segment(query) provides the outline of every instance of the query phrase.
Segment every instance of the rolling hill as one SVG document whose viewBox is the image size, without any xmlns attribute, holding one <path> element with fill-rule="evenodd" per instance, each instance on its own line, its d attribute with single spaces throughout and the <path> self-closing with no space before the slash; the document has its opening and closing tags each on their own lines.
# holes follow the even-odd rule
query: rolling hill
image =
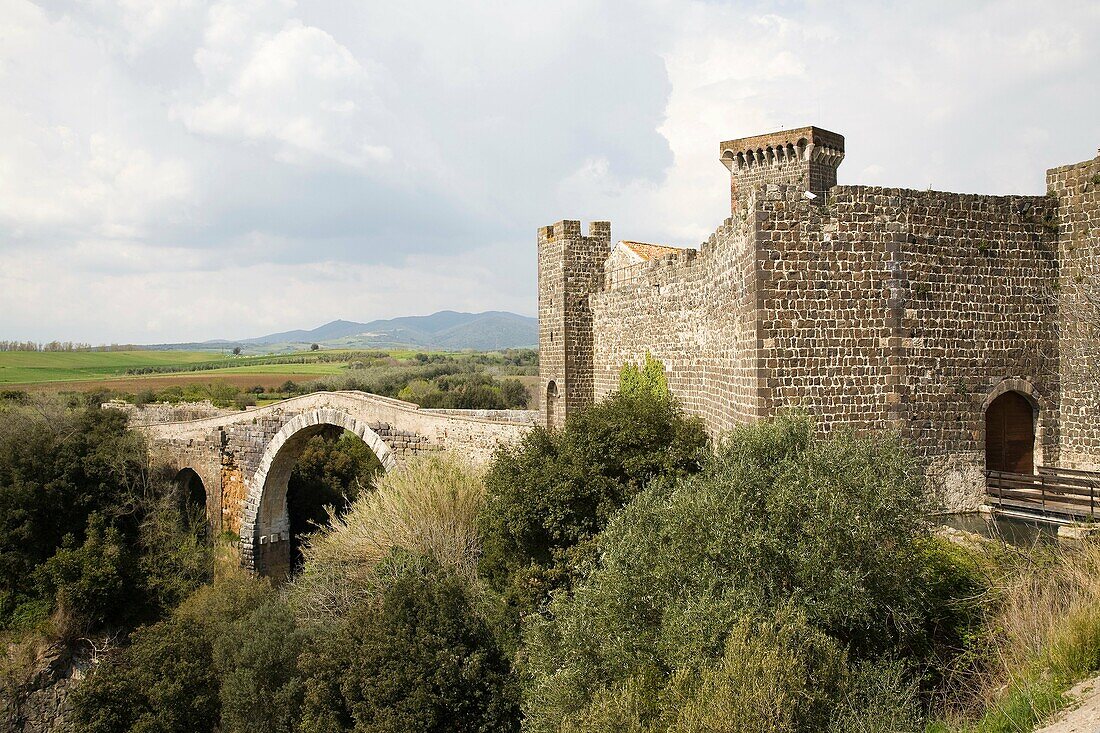
<svg viewBox="0 0 1100 733">
<path fill-rule="evenodd" d="M 163 349 L 222 349 L 240 346 L 245 353 L 297 351 L 315 342 L 325 348 L 380 348 L 411 347 L 429 350 L 473 350 L 482 351 L 536 346 L 538 341 L 538 319 L 508 312 L 496 311 L 469 313 L 442 311 L 426 316 L 409 316 L 363 323 L 344 320 L 335 320 L 310 330 L 298 329 L 238 340 L 214 340 L 196 343 L 155 345 L 148 348 Z"/>
</svg>

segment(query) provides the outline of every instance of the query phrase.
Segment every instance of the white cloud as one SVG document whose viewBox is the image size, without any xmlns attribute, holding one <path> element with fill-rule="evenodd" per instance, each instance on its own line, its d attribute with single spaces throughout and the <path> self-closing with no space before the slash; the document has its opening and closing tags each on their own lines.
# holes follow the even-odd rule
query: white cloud
<svg viewBox="0 0 1100 733">
<path fill-rule="evenodd" d="M 284 4 L 273 8 L 259 3 L 246 13 L 238 3 L 221 4 L 211 8 L 203 46 L 195 51 L 195 63 L 203 76 L 207 91 L 201 100 L 185 108 L 182 116 L 191 130 L 205 135 L 220 136 L 248 143 L 275 142 L 275 156 L 287 162 L 308 162 L 318 156 L 356 167 L 364 167 L 392 158 L 392 151 L 381 141 L 371 142 L 369 112 L 381 105 L 372 92 L 369 74 L 352 53 L 325 31 L 290 18 L 275 32 L 258 31 L 277 11 L 290 9 Z"/>
<path fill-rule="evenodd" d="M 848 138 L 841 182 L 998 193 L 1043 191 L 1043 169 L 1091 156 L 1100 137 L 1100 98 L 1090 93 L 1100 56 L 1100 6 L 1086 0 L 1054 0 L 1039 13 L 1025 0 L 914 4 L 650 0 L 626 6 L 577 0 L 476 4 L 415 0 L 396 3 L 164 0 L 47 0 L 41 7 L 19 0 L 0 0 L 0 286 L 0 337 L 163 341 L 252 334 L 346 318 L 362 320 L 447 307 L 535 310 L 535 227 L 563 218 L 611 219 L 617 236 L 695 246 L 728 214 L 728 174 L 717 160 L 717 142 L 786 126 L 819 124 Z"/>
</svg>

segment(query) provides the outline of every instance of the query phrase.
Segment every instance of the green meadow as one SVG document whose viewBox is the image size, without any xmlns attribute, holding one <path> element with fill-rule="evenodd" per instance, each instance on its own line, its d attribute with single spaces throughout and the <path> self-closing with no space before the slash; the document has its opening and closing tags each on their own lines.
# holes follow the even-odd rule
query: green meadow
<svg viewBox="0 0 1100 733">
<path fill-rule="evenodd" d="M 143 351 L 83 352 L 0 352 L 0 384 L 32 383 L 66 381 L 80 381 L 125 376 L 129 370 L 145 367 L 178 367 L 184 369 L 195 364 L 217 360 L 217 355 L 209 352 L 169 351 Z"/>
</svg>

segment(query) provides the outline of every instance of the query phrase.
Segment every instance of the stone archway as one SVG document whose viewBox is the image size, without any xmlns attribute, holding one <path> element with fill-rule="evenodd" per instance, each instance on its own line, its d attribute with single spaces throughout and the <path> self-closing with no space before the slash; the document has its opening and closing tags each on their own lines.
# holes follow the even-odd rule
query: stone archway
<svg viewBox="0 0 1100 733">
<path fill-rule="evenodd" d="M 210 498 L 205 482 L 202 477 L 193 467 L 183 467 L 176 475 L 174 480 L 179 488 L 178 507 L 189 530 L 194 532 L 205 541 L 209 538 L 212 530 L 212 513 L 210 507 Z"/>
<path fill-rule="evenodd" d="M 557 385 L 554 380 L 550 380 L 547 384 L 544 397 L 546 418 L 546 428 L 552 428 L 557 427 L 557 414 L 559 394 Z"/>
<path fill-rule="evenodd" d="M 299 455 L 310 438 L 332 428 L 339 428 L 355 433 L 373 451 L 387 472 L 396 465 L 396 458 L 388 445 L 366 424 L 339 410 L 317 409 L 298 415 L 283 426 L 267 445 L 249 486 L 240 534 L 242 564 L 260 575 L 281 579 L 290 572 L 290 525 L 287 509 L 287 491 L 290 474 Z"/>
</svg>

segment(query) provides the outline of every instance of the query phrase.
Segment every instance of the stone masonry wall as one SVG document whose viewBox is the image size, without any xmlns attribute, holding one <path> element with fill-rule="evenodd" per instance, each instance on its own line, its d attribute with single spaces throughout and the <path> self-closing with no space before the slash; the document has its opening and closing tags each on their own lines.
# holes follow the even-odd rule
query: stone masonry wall
<svg viewBox="0 0 1100 733">
<path fill-rule="evenodd" d="M 864 187 L 833 187 L 827 205 L 804 199 L 802 188 L 773 185 L 753 190 L 740 215 L 728 220 L 699 252 L 651 262 L 634 283 L 592 295 L 595 398 L 615 388 L 622 363 L 641 359 L 647 349 L 666 364 L 670 387 L 689 411 L 702 416 L 712 433 L 789 408 L 806 409 L 817 417 L 822 428 L 898 430 L 917 450 L 932 473 L 943 503 L 962 508 L 976 504 L 982 492 L 984 410 L 988 395 L 1007 380 L 1025 390 L 1040 409 L 1041 453 L 1056 453 L 1058 391 L 1057 344 L 1053 313 L 1036 305 L 1036 296 L 1058 276 L 1054 240 L 1043 223 L 1049 202 L 1045 197 L 991 197 Z"/>
<path fill-rule="evenodd" d="M 1040 222 L 1048 202 L 1044 197 L 997 197 L 844 186 L 833 188 L 827 208 L 802 200 L 798 191 L 769 188 L 763 199 L 759 257 L 762 269 L 763 310 L 761 363 L 767 376 L 765 408 L 769 415 L 790 406 L 809 410 L 825 428 L 886 429 L 898 431 L 923 459 L 941 503 L 955 509 L 975 508 L 984 493 L 984 414 L 988 396 L 1008 379 L 1025 390 L 1039 409 L 1040 461 L 1056 452 L 1058 376 L 1054 312 L 1036 300 L 1058 276 L 1053 241 Z"/>
<path fill-rule="evenodd" d="M 752 227 L 740 216 L 727 221 L 699 250 L 685 250 L 682 254 L 644 263 L 630 284 L 618 283 L 612 288 L 593 294 L 590 300 L 594 323 L 594 397 L 598 399 L 618 388 L 621 366 L 627 362 L 641 363 L 647 350 L 665 365 L 671 390 L 689 411 L 702 417 L 712 432 L 726 430 L 741 422 L 754 421 L 759 415 L 756 361 L 757 291 Z"/>
<path fill-rule="evenodd" d="M 1060 327 L 1061 430 L 1059 434 L 1060 460 L 1065 467 L 1100 471 L 1100 155 L 1091 160 L 1050 170 L 1047 175 L 1048 190 L 1057 207 L 1057 218 L 1047 225 L 1057 227 L 1059 252 L 1061 264 L 1057 295 Z"/>
</svg>

